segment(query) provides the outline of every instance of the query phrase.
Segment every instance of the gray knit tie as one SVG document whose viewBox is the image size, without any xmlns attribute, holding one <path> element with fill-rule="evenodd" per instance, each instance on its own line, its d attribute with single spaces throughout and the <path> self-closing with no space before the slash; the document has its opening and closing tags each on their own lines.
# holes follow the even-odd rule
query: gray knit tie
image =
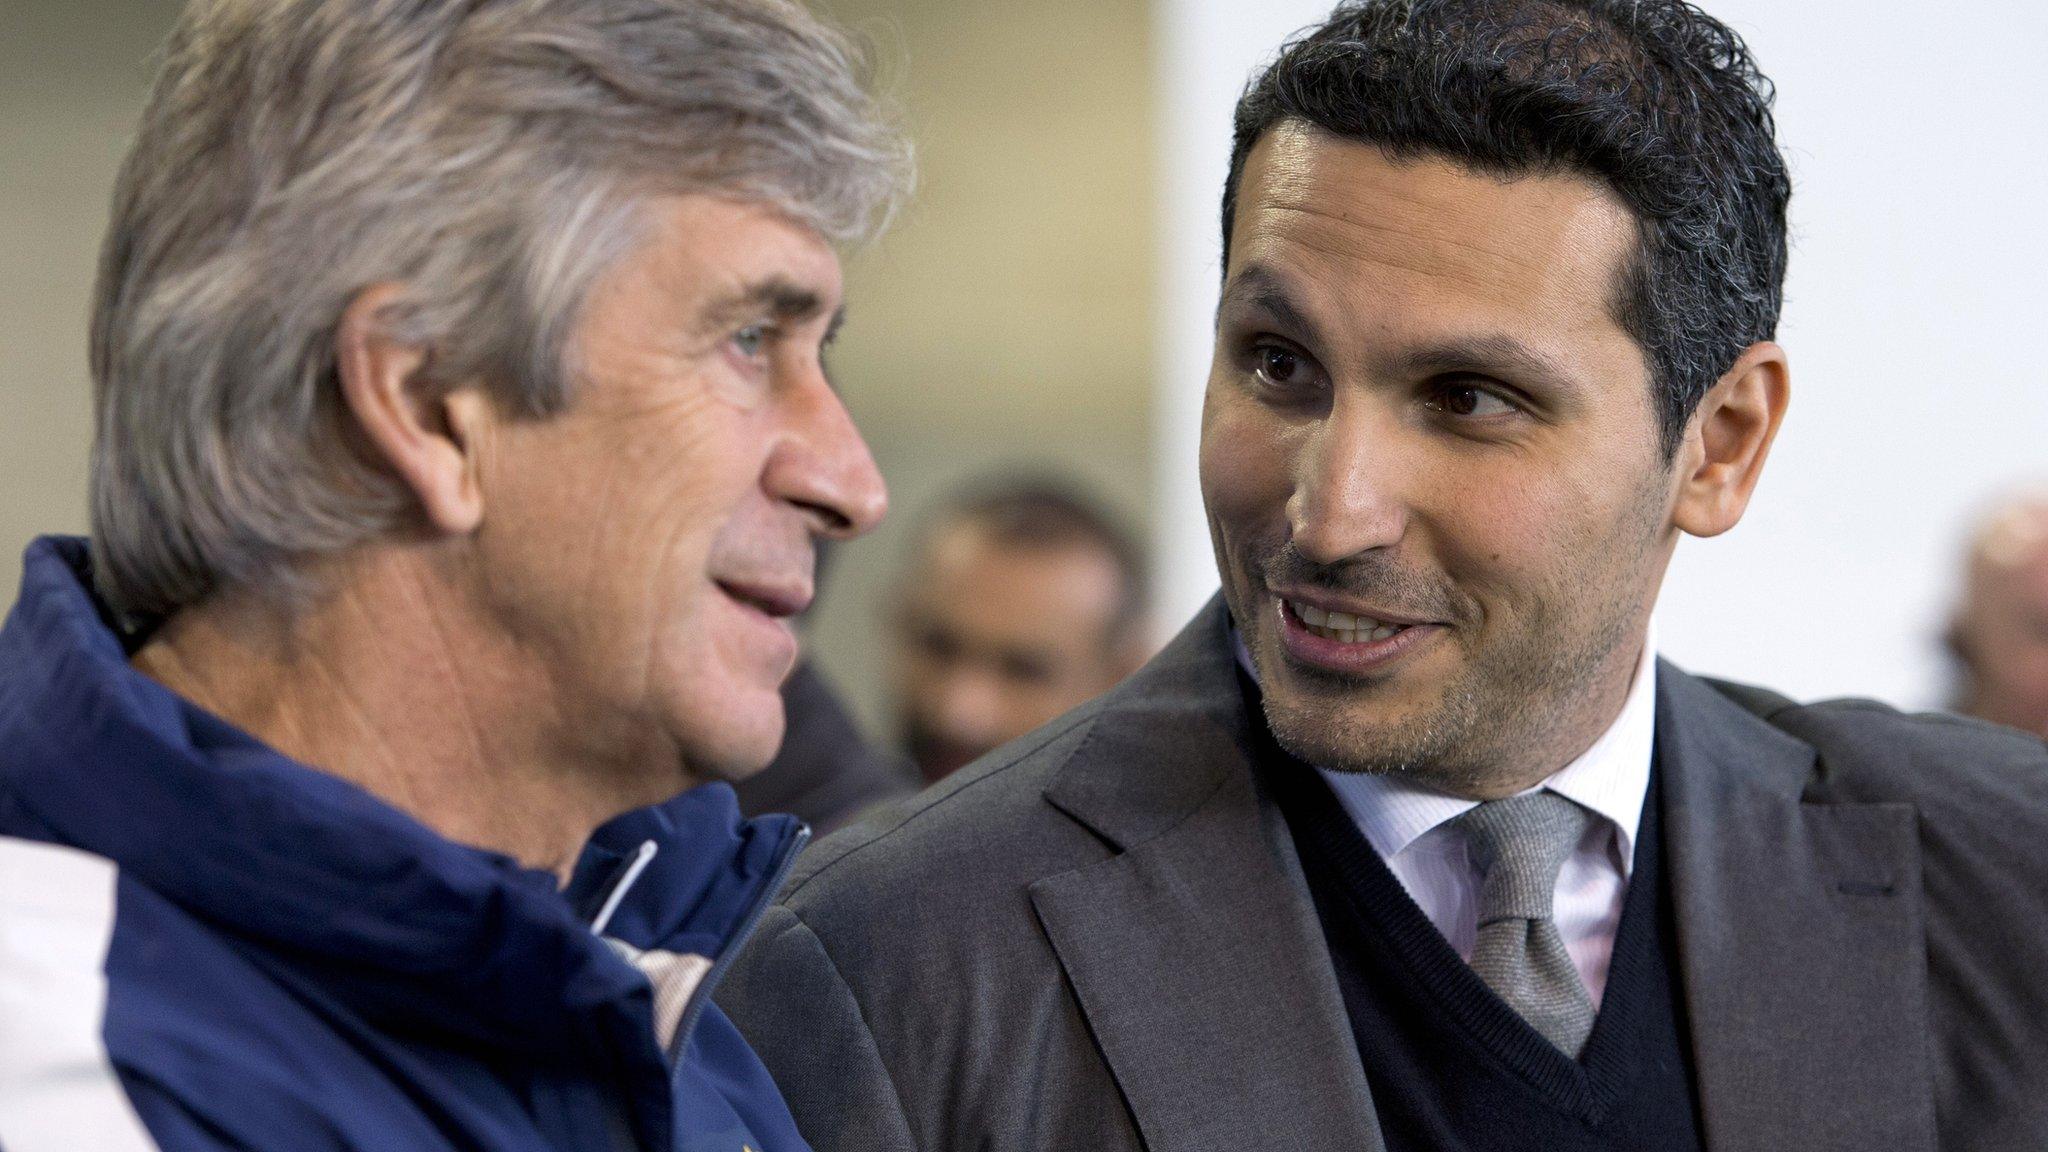
<svg viewBox="0 0 2048 1152">
<path fill-rule="evenodd" d="M 1475 973 L 1524 1019 L 1563 1052 L 1577 1058 L 1595 1021 L 1593 1004 L 1553 921 L 1553 894 L 1562 864 L 1578 845 L 1592 814 L 1559 794 L 1546 790 L 1481 804 L 1458 819 L 1466 837 L 1470 859 L 1481 878 L 1477 936 L 1470 963 Z"/>
</svg>

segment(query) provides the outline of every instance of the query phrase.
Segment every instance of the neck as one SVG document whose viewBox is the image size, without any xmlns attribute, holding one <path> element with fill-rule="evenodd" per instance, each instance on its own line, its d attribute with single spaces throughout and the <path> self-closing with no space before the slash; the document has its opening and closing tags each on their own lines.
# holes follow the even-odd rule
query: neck
<svg viewBox="0 0 2048 1152">
<path fill-rule="evenodd" d="M 173 617 L 132 660 L 137 670 L 301 763 L 354 783 L 452 840 L 496 851 L 564 878 L 596 825 L 636 805 L 627 781 L 647 775 L 623 764 L 608 765 L 558 731 L 545 667 L 507 642 L 426 558 L 395 548 L 356 555 L 336 564 L 317 603 L 288 612 L 250 594 L 222 593 Z"/>
<path fill-rule="evenodd" d="M 1618 646 L 1608 661 L 1575 695 L 1587 705 L 1579 721 L 1561 726 L 1561 739 L 1542 756 L 1521 771 L 1496 778 L 1470 781 L 1466 787 L 1446 791 L 1461 798 L 1485 801 L 1504 799 L 1537 786 L 1583 757 L 1620 722 L 1640 678 L 1651 674 L 1646 666 L 1652 656 L 1647 620 L 1633 632 L 1635 638 Z"/>
</svg>

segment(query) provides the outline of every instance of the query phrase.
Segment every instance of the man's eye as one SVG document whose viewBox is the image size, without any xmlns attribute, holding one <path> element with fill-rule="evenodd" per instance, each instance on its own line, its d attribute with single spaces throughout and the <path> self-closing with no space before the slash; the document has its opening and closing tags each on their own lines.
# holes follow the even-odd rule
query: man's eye
<svg viewBox="0 0 2048 1152">
<path fill-rule="evenodd" d="M 740 329 L 732 337 L 733 346 L 744 356 L 750 359 L 757 358 L 761 353 L 769 338 L 769 326 L 756 324 Z"/>
<path fill-rule="evenodd" d="M 1513 404 L 1481 386 L 1469 384 L 1450 384 L 1437 389 L 1427 403 L 1430 408 L 1452 416 L 1481 418 L 1513 413 L 1518 410 Z"/>
<path fill-rule="evenodd" d="M 1268 385 L 1283 390 L 1296 391 L 1313 386 L 1315 369 L 1311 361 L 1301 353 L 1280 345 L 1261 345 L 1253 351 L 1256 374 Z"/>
</svg>

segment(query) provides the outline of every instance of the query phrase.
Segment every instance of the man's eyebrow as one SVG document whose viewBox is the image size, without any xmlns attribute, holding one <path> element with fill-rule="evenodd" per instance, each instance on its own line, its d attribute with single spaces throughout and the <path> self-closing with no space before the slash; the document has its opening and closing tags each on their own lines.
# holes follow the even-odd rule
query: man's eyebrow
<svg viewBox="0 0 2048 1152">
<path fill-rule="evenodd" d="M 1294 303 L 1294 294 L 1285 278 L 1265 265 L 1253 263 L 1229 279 L 1219 299 L 1218 316 L 1232 307 L 1251 306 L 1266 312 L 1282 325 L 1303 333 L 1315 331 L 1315 327 L 1303 309 Z"/>
<path fill-rule="evenodd" d="M 825 299 L 818 291 L 782 278 L 772 278 L 743 285 L 738 291 L 713 300 L 705 310 L 706 326 L 715 327 L 744 319 L 765 311 L 775 320 L 784 322 L 808 319 L 819 314 L 824 307 Z"/>
<path fill-rule="evenodd" d="M 1397 365 L 1405 377 L 1421 377 L 1460 373 L 1472 373 L 1503 377 L 1506 382 L 1523 382 L 1567 392 L 1579 390 L 1578 377 L 1564 365 L 1512 337 L 1503 335 L 1485 335 L 1449 340 L 1405 351 L 1398 356 Z"/>
</svg>

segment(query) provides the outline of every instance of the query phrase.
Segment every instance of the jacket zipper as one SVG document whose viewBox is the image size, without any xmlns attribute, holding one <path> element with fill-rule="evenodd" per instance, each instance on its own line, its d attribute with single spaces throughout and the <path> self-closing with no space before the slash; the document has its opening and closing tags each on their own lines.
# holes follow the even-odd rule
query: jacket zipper
<svg viewBox="0 0 2048 1152">
<path fill-rule="evenodd" d="M 673 1075 L 682 1069 L 681 1057 L 687 1041 L 717 985 L 735 957 L 752 935 L 768 908 L 780 891 L 799 854 L 811 838 L 809 826 L 800 823 L 783 848 L 770 874 L 769 881 L 763 886 L 735 932 L 731 935 L 710 969 L 691 995 L 672 1039 L 669 1057 Z"/>
</svg>

